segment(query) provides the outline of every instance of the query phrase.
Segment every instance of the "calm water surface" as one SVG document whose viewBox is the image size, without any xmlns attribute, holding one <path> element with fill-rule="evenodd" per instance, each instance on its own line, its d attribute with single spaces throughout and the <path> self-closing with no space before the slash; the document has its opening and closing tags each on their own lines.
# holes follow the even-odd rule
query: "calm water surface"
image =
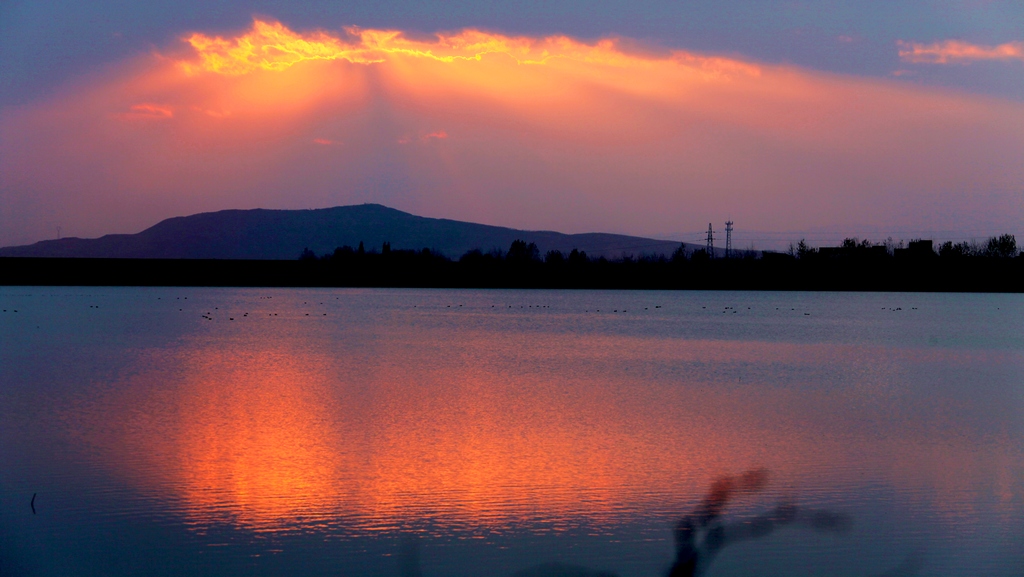
<svg viewBox="0 0 1024 577">
<path fill-rule="evenodd" d="M 625 576 L 663 576 L 674 559 L 673 526 L 700 504 L 715 481 L 757 468 L 768 481 L 729 500 L 721 522 L 735 529 L 782 506 L 800 515 L 758 537 L 727 545 L 706 567 L 706 575 L 1024 575 L 1024 296 L 994 295 L 699 292 L 4 288 L 0 288 L 0 553 L 2 575 L 279 575 L 486 576 L 570 574 L 546 563 L 575 565 Z"/>
</svg>

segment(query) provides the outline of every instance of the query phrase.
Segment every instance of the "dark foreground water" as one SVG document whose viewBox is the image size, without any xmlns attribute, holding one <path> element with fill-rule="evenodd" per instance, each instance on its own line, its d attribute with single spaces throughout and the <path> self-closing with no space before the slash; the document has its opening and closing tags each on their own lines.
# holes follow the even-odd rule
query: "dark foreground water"
<svg viewBox="0 0 1024 577">
<path fill-rule="evenodd" d="M 0 288 L 0 557 L 0 575 L 325 575 L 448 576 L 571 575 L 570 564 L 624 576 L 664 576 L 675 556 L 673 528 L 686 517 L 700 529 L 692 545 L 706 552 L 725 534 L 718 556 L 701 558 L 706 575 L 1024 576 L 1024 296 L 1012 295 L 689 292 L 26 288 Z M 702 530 L 696 509 L 722 509 Z"/>
</svg>

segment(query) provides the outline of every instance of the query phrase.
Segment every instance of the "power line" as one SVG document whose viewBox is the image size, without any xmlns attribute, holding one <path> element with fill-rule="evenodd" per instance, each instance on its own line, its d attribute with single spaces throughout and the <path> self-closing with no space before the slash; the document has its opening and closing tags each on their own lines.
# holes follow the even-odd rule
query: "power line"
<svg viewBox="0 0 1024 577">
<path fill-rule="evenodd" d="M 752 242 L 771 243 L 784 243 L 802 240 L 814 243 L 837 243 L 848 238 L 855 238 L 880 242 L 890 239 L 897 240 L 912 240 L 916 238 L 932 239 L 941 242 L 981 241 L 1000 236 L 1007 232 L 974 234 L 960 232 L 956 233 L 943 233 L 939 231 L 931 231 L 912 234 L 886 233 L 864 235 L 844 233 L 819 233 L 815 234 L 797 233 L 793 234 L 781 233 L 740 234 L 735 238 L 736 243 L 748 243 Z M 672 235 L 671 241 L 692 243 L 707 242 L 707 231 L 697 233 L 684 233 Z M 735 243 L 730 243 L 727 236 L 727 244 L 735 246 Z"/>
<path fill-rule="evenodd" d="M 990 229 L 954 230 L 931 229 L 929 230 L 899 230 L 876 232 L 868 231 L 867 234 L 847 231 L 749 231 L 753 234 L 806 238 L 842 236 L 846 237 L 853 236 L 907 236 L 924 234 L 941 236 L 960 235 L 968 235 L 963 238 L 970 238 L 970 236 L 999 236 L 1006 233 L 1006 229 L 994 232 Z M 687 236 L 704 238 L 706 231 L 681 231 L 661 236 L 673 236 L 680 237 Z"/>
</svg>

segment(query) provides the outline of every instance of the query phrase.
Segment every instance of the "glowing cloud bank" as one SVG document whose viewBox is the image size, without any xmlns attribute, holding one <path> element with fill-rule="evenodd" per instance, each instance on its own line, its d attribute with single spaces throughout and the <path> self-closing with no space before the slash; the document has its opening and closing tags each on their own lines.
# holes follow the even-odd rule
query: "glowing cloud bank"
<svg viewBox="0 0 1024 577">
<path fill-rule="evenodd" d="M 1024 61 L 1024 42 L 1011 42 L 995 46 L 983 46 L 955 40 L 949 40 L 930 44 L 899 42 L 899 55 L 903 61 L 915 63 L 932 63 L 936 64 L 965 63 L 972 61 L 987 60 L 1017 60 Z"/>
<path fill-rule="evenodd" d="M 467 30 L 453 36 L 437 35 L 437 42 L 418 42 L 405 38 L 402 32 L 391 30 L 363 30 L 353 27 L 345 30 L 354 40 L 349 42 L 322 32 L 303 35 L 294 32 L 279 23 L 255 20 L 252 31 L 230 40 L 196 33 L 186 40 L 197 52 L 198 62 L 180 62 L 188 72 L 205 71 L 234 75 L 263 70 L 284 70 L 297 63 L 310 60 L 345 60 L 352 63 L 368 64 L 386 62 L 389 56 L 402 55 L 450 63 L 460 60 L 481 60 L 487 54 L 503 54 L 522 64 L 543 64 L 554 58 L 567 58 L 591 62 L 627 65 L 636 63 L 636 59 L 630 59 L 616 50 L 613 41 L 603 41 L 593 46 L 579 43 L 565 37 L 553 37 L 544 39 L 514 38 L 472 30 Z"/>
<path fill-rule="evenodd" d="M 562 36 L 519 38 L 470 29 L 419 40 L 396 30 L 293 31 L 281 23 L 260 20 L 235 37 L 188 33 L 179 47 L 136 59 L 83 82 L 43 103 L 0 111 L 0 246 L 52 237 L 57 225 L 68 235 L 87 236 L 140 230 L 167 216 L 228 208 L 306 208 L 375 201 L 415 213 L 527 228 L 648 234 L 706 229 L 707 222 L 731 218 L 749 230 L 863 229 L 864 224 L 880 230 L 933 228 L 1016 232 L 1024 218 L 1024 103 L 680 51 L 655 52 L 626 49 L 627 40 L 582 41 Z"/>
</svg>

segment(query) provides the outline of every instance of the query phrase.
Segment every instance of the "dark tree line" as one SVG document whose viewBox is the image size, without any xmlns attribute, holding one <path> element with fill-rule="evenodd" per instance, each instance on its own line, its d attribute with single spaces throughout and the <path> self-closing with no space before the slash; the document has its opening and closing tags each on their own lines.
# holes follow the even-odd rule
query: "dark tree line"
<svg viewBox="0 0 1024 577">
<path fill-rule="evenodd" d="M 881 244 L 849 237 L 837 247 L 810 248 L 803 240 L 786 252 L 740 251 L 736 257 L 727 259 L 702 249 L 688 250 L 682 245 L 671 255 L 625 255 L 617 259 L 595 258 L 575 249 L 566 254 L 555 249 L 542 255 L 536 244 L 516 239 L 507 250 L 472 250 L 454 260 L 432 250 L 392 250 L 387 242 L 380 250 L 344 246 L 319 258 L 307 249 L 300 258 L 319 284 L 365 286 L 438 286 L 481 287 L 707 289 L 998 291 L 1024 291 L 1024 258 L 1018 250 L 1013 234 L 990 238 L 986 243 L 944 243 L 934 250 L 931 241 L 912 240 L 906 247 L 890 240 Z"/>
<path fill-rule="evenodd" d="M 729 259 L 700 250 L 688 250 L 682 244 L 672 255 L 626 255 L 616 259 L 594 258 L 579 250 L 541 252 L 535 244 L 516 239 L 507 250 L 472 250 L 454 260 L 432 249 L 410 250 L 392 249 L 388 243 L 373 248 L 344 246 L 320 257 L 306 248 L 296 261 L 240 260 L 30 258 L 0 258 L 0 284 L 17 285 L 230 286 L 310 286 L 647 289 L 830 290 L 1024 292 L 1024 259 L 1012 235 L 1002 235 L 981 243 L 945 243 L 933 249 L 931 241 L 911 241 L 907 246 L 889 241 L 879 244 L 850 237 L 836 247 L 811 248 L 803 240 L 786 252 L 744 251 Z"/>
<path fill-rule="evenodd" d="M 944 259 L 982 258 L 987 259 L 1013 259 L 1020 255 L 1014 235 L 1005 234 L 995 237 L 990 237 L 986 242 L 966 241 L 958 243 L 947 241 L 934 248 L 931 240 L 914 239 L 905 247 L 902 241 L 897 243 L 890 238 L 882 243 L 877 243 L 856 238 L 847 238 L 837 247 L 812 248 L 808 246 L 805 240 L 801 240 L 797 245 L 791 245 L 786 254 L 795 258 L 813 258 L 817 256 L 830 256 L 860 257 L 877 256 L 927 258 L 939 256 Z"/>
</svg>

